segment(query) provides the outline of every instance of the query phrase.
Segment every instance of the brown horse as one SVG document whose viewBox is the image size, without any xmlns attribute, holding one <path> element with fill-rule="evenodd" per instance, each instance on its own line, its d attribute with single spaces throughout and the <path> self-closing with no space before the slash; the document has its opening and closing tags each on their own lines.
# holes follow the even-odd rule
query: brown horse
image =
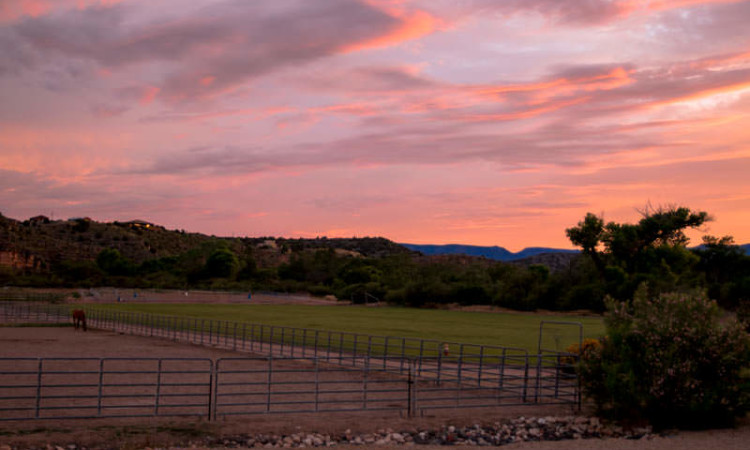
<svg viewBox="0 0 750 450">
<path fill-rule="evenodd" d="M 83 330 L 83 331 L 87 331 L 86 318 L 84 310 L 78 309 L 74 309 L 72 313 L 74 324 L 76 331 L 81 325 Z"/>
</svg>

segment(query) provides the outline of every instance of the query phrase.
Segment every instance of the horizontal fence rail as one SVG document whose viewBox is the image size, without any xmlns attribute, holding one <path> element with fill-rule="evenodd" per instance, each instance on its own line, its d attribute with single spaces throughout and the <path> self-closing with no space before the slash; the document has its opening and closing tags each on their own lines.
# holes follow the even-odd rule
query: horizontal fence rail
<svg viewBox="0 0 750 450">
<path fill-rule="evenodd" d="M 215 390 L 213 416 L 283 412 L 391 409 L 405 410 L 410 414 L 431 409 L 494 406 L 501 404 L 557 403 L 580 404 L 579 382 L 574 367 L 576 355 L 545 350 L 535 355 L 519 348 L 481 345 L 389 336 L 379 336 L 322 330 L 286 327 L 85 307 L 89 327 L 221 348 L 264 356 L 218 360 L 215 369 Z M 332 400 L 320 395 L 336 376 L 354 376 L 371 380 L 388 375 L 391 381 L 386 390 L 395 396 L 392 402 Z M 70 305 L 0 302 L 0 319 L 21 322 L 70 322 Z M 260 400 L 260 393 L 253 390 L 238 400 L 228 400 L 234 396 L 232 377 L 243 376 L 255 380 L 244 388 L 259 389 L 258 378 L 266 377 L 266 403 Z M 314 385 L 319 395 L 305 391 L 305 400 L 288 400 L 306 387 Z M 357 388 L 357 395 L 372 400 L 372 383 Z M 306 380 L 286 385 L 280 380 L 295 373 Z M 408 386 L 396 388 L 393 380 L 407 380 Z M 346 389 L 336 385 L 337 395 L 329 395 L 338 399 Z M 287 373 L 283 367 L 296 366 Z M 402 399 L 401 391 L 406 392 L 407 400 Z M 312 382 L 324 377 L 322 384 Z"/>
</svg>

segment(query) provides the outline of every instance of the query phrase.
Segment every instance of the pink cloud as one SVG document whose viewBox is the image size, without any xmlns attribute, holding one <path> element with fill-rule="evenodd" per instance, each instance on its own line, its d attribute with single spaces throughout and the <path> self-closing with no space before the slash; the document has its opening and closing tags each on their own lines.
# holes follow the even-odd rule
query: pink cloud
<svg viewBox="0 0 750 450">
<path fill-rule="evenodd" d="M 85 9 L 90 7 L 103 6 L 105 7 L 115 5 L 124 0 L 5 0 L 0 5 L 0 23 L 5 22 L 12 22 L 24 17 L 37 17 L 52 13 L 69 9 Z"/>
</svg>

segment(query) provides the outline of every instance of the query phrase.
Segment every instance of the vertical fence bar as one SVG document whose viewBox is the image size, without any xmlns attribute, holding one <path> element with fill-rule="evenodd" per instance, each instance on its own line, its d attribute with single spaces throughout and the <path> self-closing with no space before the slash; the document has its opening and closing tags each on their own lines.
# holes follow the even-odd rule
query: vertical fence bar
<svg viewBox="0 0 750 450">
<path fill-rule="evenodd" d="M 219 391 L 219 379 L 221 359 L 217 359 L 215 366 L 211 360 L 210 363 L 209 387 L 208 408 L 208 420 L 216 420 L 217 415 Z"/>
<path fill-rule="evenodd" d="M 318 346 L 319 334 L 319 330 L 315 330 L 314 341 L 314 352 L 313 356 L 316 358 L 318 358 Z"/>
<path fill-rule="evenodd" d="M 342 332 L 340 332 L 339 345 L 339 352 L 338 350 L 339 356 L 339 364 L 340 366 L 342 361 L 343 355 L 343 349 L 344 337 L 344 333 Z"/>
<path fill-rule="evenodd" d="M 268 351 L 272 356 L 273 354 L 273 329 L 277 327 L 271 326 L 271 332 L 268 337 L 268 341 L 269 345 L 268 347 Z"/>
<path fill-rule="evenodd" d="M 154 415 L 157 416 L 159 415 L 160 391 L 161 391 L 162 359 L 158 359 L 157 377 L 157 381 L 155 395 L 155 400 Z"/>
<path fill-rule="evenodd" d="M 317 412 L 319 411 L 319 361 L 316 357 L 315 362 L 315 375 L 314 380 L 315 384 L 314 399 L 314 411 Z"/>
<path fill-rule="evenodd" d="M 267 375 L 267 393 L 266 412 L 270 412 L 271 407 L 272 373 L 273 366 L 272 365 L 273 358 L 274 357 L 270 356 L 266 359 L 268 360 Z"/>
<path fill-rule="evenodd" d="M 462 372 L 464 356 L 464 344 L 461 344 L 459 348 L 459 354 L 457 372 L 457 405 L 460 405 L 461 401 L 462 387 L 463 382 L 462 381 Z"/>
<path fill-rule="evenodd" d="M 556 357 L 555 376 L 554 398 L 557 399 L 559 395 L 560 373 L 561 370 L 560 353 L 557 353 Z"/>
<path fill-rule="evenodd" d="M 402 374 L 404 370 L 405 347 L 406 345 L 406 338 L 402 338 L 401 341 L 401 357 L 399 373 Z"/>
<path fill-rule="evenodd" d="M 385 338 L 384 346 L 383 368 L 385 371 L 386 367 L 386 360 L 388 356 L 389 338 L 387 335 Z"/>
<path fill-rule="evenodd" d="M 408 367 L 407 386 L 407 417 L 413 417 L 414 413 L 412 408 L 413 394 L 413 386 L 414 382 L 413 377 L 413 368 L 411 362 Z"/>
<path fill-rule="evenodd" d="M 439 347 L 437 350 L 437 366 L 436 385 L 440 385 L 441 378 L 442 372 L 442 364 L 443 352 Z"/>
<path fill-rule="evenodd" d="M 327 355 L 325 360 L 330 361 L 331 342 L 331 332 L 329 331 L 327 332 L 328 340 L 326 351 Z"/>
<path fill-rule="evenodd" d="M 498 390 L 502 390 L 504 386 L 504 376 L 505 372 L 506 356 L 506 349 L 503 349 L 502 351 L 500 363 L 500 367 L 499 380 Z"/>
<path fill-rule="evenodd" d="M 483 369 L 484 351 L 484 345 L 480 346 L 479 360 L 478 377 L 477 375 L 478 381 L 478 387 L 481 388 L 482 376 Z"/>
<path fill-rule="evenodd" d="M 103 387 L 104 359 L 100 358 L 99 365 L 98 384 L 97 407 L 97 415 L 101 417 L 102 409 L 102 399 Z"/>
<path fill-rule="evenodd" d="M 522 394 L 522 401 L 525 403 L 527 400 L 528 391 L 529 375 L 529 355 L 527 354 L 525 355 L 524 374 L 524 380 Z"/>
<path fill-rule="evenodd" d="M 536 370 L 535 389 L 535 398 L 534 402 L 537 403 L 539 402 L 541 385 L 541 379 L 542 359 L 542 355 L 541 353 L 537 355 L 537 366 Z"/>
<path fill-rule="evenodd" d="M 43 359 L 38 357 L 37 378 L 36 392 L 35 411 L 35 418 L 40 418 L 41 395 L 42 385 L 43 363 Z"/>
<path fill-rule="evenodd" d="M 357 361 L 358 340 L 359 335 L 355 333 L 354 336 L 353 344 L 352 361 L 352 366 L 355 366 Z"/>
<path fill-rule="evenodd" d="M 419 351 L 419 355 L 418 366 L 417 375 L 420 376 L 422 375 L 422 365 L 424 354 L 424 340 L 420 339 Z"/>
<path fill-rule="evenodd" d="M 362 368 L 363 372 L 362 379 L 363 377 L 363 409 L 366 410 L 368 402 L 368 378 L 370 367 L 370 358 L 368 354 Z"/>
</svg>

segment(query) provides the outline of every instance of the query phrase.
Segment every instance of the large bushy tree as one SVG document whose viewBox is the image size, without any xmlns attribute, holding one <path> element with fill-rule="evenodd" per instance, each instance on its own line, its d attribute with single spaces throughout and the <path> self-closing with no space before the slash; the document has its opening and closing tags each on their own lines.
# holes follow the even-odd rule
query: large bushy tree
<svg viewBox="0 0 750 450">
<path fill-rule="evenodd" d="M 687 249 L 688 239 L 685 233 L 687 229 L 699 228 L 711 218 L 704 211 L 693 211 L 685 207 L 675 207 L 655 208 L 647 207 L 642 213 L 642 218 L 635 224 L 610 222 L 605 224 L 603 219 L 589 212 L 577 226 L 565 230 L 567 235 L 573 244 L 581 247 L 584 254 L 591 258 L 599 273 L 601 285 L 604 291 L 617 298 L 623 299 L 631 297 L 637 286 L 647 281 L 653 292 L 666 292 L 695 286 L 698 282 L 693 268 L 700 259 Z"/>
</svg>

